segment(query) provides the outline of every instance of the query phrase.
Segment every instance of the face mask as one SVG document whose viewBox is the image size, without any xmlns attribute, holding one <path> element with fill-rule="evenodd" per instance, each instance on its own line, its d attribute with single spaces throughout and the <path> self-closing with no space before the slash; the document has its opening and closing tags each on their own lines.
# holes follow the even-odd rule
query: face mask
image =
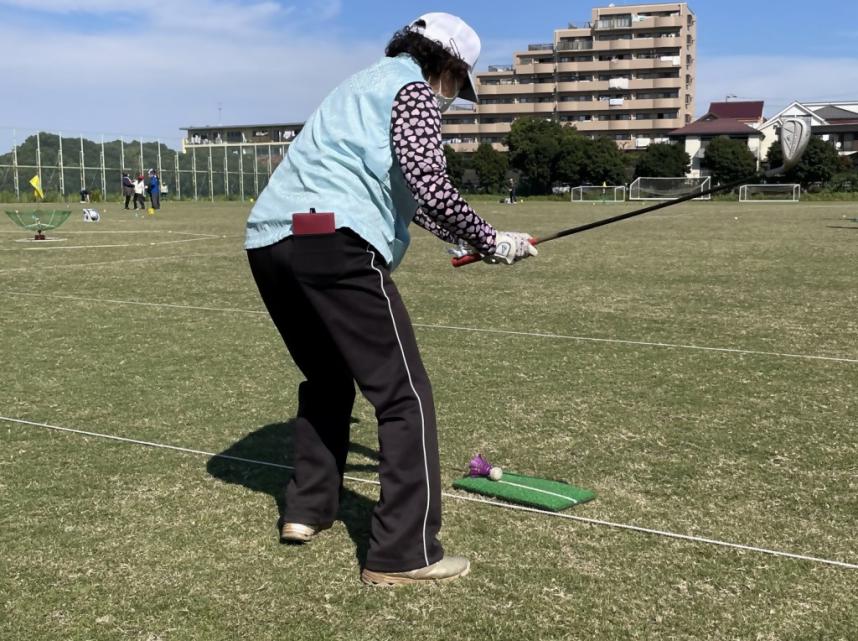
<svg viewBox="0 0 858 641">
<path fill-rule="evenodd" d="M 434 92 L 435 98 L 436 103 L 441 113 L 445 113 L 450 107 L 456 99 L 456 96 L 452 97 L 447 97 L 438 92 Z"/>
</svg>

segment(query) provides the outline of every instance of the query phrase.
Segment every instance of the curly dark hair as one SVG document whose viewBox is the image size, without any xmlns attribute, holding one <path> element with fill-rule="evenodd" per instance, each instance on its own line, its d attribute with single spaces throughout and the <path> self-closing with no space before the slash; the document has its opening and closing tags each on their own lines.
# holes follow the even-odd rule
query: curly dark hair
<svg viewBox="0 0 858 641">
<path fill-rule="evenodd" d="M 440 44 L 427 38 L 408 27 L 404 27 L 393 35 L 385 50 L 386 57 L 395 57 L 400 54 L 407 53 L 420 65 L 424 78 L 439 77 L 443 72 L 448 72 L 463 85 L 468 82 L 468 65 L 461 59 L 445 50 Z"/>
</svg>

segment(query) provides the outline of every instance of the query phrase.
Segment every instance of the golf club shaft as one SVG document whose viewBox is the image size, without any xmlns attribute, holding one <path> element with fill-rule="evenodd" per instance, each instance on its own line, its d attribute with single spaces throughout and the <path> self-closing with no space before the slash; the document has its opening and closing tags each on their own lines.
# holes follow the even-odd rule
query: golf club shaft
<svg viewBox="0 0 858 641">
<path fill-rule="evenodd" d="M 757 178 L 760 174 L 750 176 L 700 192 L 694 192 L 681 197 L 622 214 L 603 219 L 541 237 L 532 239 L 531 243 L 535 245 L 559 238 L 575 234 L 609 224 L 699 198 L 712 194 L 730 190 Z M 472 254 L 457 258 L 453 258 L 451 262 L 454 267 L 459 267 L 481 261 L 483 257 L 478 254 Z M 783 167 L 764 172 L 762 177 L 769 178 L 783 173 Z"/>
</svg>

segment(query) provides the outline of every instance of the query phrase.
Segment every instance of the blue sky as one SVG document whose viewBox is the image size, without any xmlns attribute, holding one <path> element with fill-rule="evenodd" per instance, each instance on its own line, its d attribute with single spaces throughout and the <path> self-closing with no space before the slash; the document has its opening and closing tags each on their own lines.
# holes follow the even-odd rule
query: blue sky
<svg viewBox="0 0 858 641">
<path fill-rule="evenodd" d="M 473 25 L 484 41 L 480 67 L 511 62 L 511 53 L 533 42 L 550 42 L 553 30 L 571 22 L 585 23 L 595 2 L 578 0 L 529 2 L 497 0 L 442 2 L 343 0 L 148 0 L 142 3 L 120 3 L 113 0 L 0 0 L 0 67 L 4 88 L 0 111 L 0 151 L 8 150 L 9 127 L 16 127 L 18 139 L 37 128 L 70 134 L 159 137 L 175 145 L 182 126 L 242 122 L 299 121 L 306 118 L 321 98 L 341 80 L 378 57 L 391 33 L 424 11 L 447 11 L 459 14 Z M 769 116 L 794 100 L 858 100 L 858 1 L 842 0 L 760 2 L 731 0 L 701 0 L 689 3 L 698 18 L 697 115 L 712 101 L 732 94 L 740 98 L 765 100 Z"/>
</svg>

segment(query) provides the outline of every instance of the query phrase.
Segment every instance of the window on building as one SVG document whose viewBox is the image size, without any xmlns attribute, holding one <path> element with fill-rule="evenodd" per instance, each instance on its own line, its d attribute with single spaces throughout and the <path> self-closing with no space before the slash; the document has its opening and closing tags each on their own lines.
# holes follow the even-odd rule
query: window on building
<svg viewBox="0 0 858 641">
<path fill-rule="evenodd" d="M 635 96 L 636 99 L 644 99 L 648 100 L 661 99 L 674 99 L 679 97 L 679 89 L 667 90 L 651 92 L 638 92 Z"/>
<path fill-rule="evenodd" d="M 596 30 L 604 30 L 619 29 L 631 27 L 632 21 L 632 17 L 630 13 L 597 20 L 594 26 Z"/>
<path fill-rule="evenodd" d="M 587 74 L 576 74 L 561 74 L 557 77 L 559 82 L 588 82 L 593 80 L 594 76 Z"/>
<path fill-rule="evenodd" d="M 680 76 L 679 69 L 667 69 L 669 70 L 646 71 L 640 71 L 635 74 L 636 79 L 644 80 L 655 79 L 669 79 L 673 78 L 678 79 Z"/>
<path fill-rule="evenodd" d="M 561 38 L 557 44 L 557 49 L 562 51 L 587 50 L 593 48 L 593 39 L 589 38 L 573 38 L 569 39 L 565 38 Z"/>
</svg>

